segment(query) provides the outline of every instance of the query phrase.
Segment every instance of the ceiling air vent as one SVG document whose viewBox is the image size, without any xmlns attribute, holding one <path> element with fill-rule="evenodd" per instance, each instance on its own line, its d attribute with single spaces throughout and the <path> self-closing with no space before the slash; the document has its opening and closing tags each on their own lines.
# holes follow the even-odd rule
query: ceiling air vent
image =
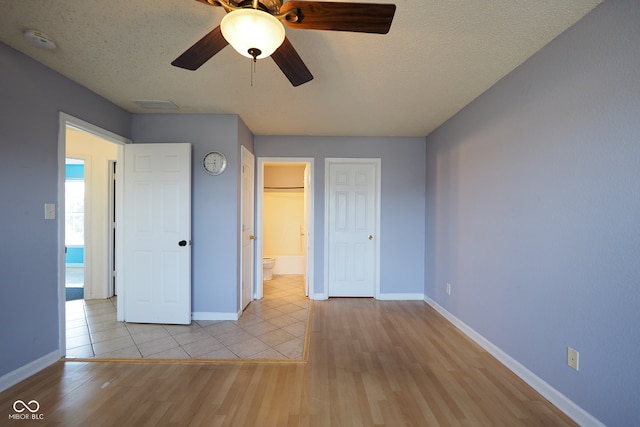
<svg viewBox="0 0 640 427">
<path fill-rule="evenodd" d="M 167 100 L 132 100 L 133 103 L 142 108 L 147 109 L 178 109 L 178 106 L 172 102 Z"/>
</svg>

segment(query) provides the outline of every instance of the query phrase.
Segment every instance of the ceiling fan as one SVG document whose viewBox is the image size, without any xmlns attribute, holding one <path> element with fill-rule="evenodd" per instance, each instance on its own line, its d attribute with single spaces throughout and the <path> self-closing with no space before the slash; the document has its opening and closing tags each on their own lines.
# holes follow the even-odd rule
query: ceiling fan
<svg viewBox="0 0 640 427">
<path fill-rule="evenodd" d="M 393 4 L 329 2 L 319 1 L 247 0 L 237 2 L 233 0 L 195 0 L 206 5 L 223 7 L 227 12 L 220 25 L 203 37 L 170 64 L 190 70 L 196 70 L 230 43 L 240 53 L 254 60 L 271 56 L 275 62 L 294 87 L 312 80 L 313 76 L 285 34 L 283 24 L 291 28 L 387 34 L 390 28 L 396 8 Z M 268 27 L 253 40 L 243 40 L 248 35 L 254 33 L 254 25 L 258 20 Z"/>
</svg>

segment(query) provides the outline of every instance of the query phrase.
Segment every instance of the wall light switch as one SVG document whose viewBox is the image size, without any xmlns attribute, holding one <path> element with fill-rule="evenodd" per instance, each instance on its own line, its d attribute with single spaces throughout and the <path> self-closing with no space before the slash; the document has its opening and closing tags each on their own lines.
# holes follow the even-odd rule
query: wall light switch
<svg viewBox="0 0 640 427">
<path fill-rule="evenodd" d="M 54 220 L 56 217 L 56 205 L 52 203 L 45 203 L 44 208 L 45 219 Z"/>
</svg>

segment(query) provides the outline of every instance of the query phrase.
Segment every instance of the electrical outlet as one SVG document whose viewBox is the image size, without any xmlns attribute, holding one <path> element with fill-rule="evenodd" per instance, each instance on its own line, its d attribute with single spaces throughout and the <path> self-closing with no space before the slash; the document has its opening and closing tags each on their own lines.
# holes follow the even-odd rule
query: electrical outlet
<svg viewBox="0 0 640 427">
<path fill-rule="evenodd" d="M 447 295 L 451 295 L 451 285 L 452 284 L 448 283 L 446 285 L 446 291 Z"/>
<path fill-rule="evenodd" d="M 579 352 L 576 350 L 568 346 L 567 351 L 567 362 L 568 366 L 569 366 L 577 371 L 579 370 Z"/>
</svg>

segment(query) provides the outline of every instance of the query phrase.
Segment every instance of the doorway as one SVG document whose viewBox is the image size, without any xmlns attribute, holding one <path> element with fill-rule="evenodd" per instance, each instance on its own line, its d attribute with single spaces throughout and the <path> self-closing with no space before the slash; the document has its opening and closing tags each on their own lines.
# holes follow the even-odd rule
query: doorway
<svg viewBox="0 0 640 427">
<path fill-rule="evenodd" d="M 112 214 L 115 202 L 114 192 L 111 187 L 113 182 L 113 166 L 120 154 L 121 148 L 128 140 L 64 113 L 59 113 L 58 162 L 59 167 L 58 186 L 60 214 L 58 223 L 59 247 L 58 245 L 59 285 L 59 319 L 60 341 L 59 346 L 62 358 L 66 355 L 67 336 L 66 331 L 67 311 L 67 278 L 81 283 L 83 292 L 82 299 L 105 299 L 113 296 L 113 263 L 114 243 Z M 67 179 L 68 164 L 82 166 L 83 172 L 82 179 Z M 79 271 L 71 271 L 67 277 L 67 266 L 68 262 Z M 67 244 L 67 234 L 73 235 L 72 241 Z M 69 248 L 73 248 L 71 259 L 67 256 L 69 252 Z M 81 199 L 83 207 L 79 206 Z"/>
<path fill-rule="evenodd" d="M 65 234 L 66 264 L 83 268 L 84 299 L 103 299 L 113 296 L 113 288 L 111 279 L 113 268 L 111 255 L 114 244 L 111 231 L 113 224 L 111 213 L 114 205 L 113 194 L 110 190 L 112 176 L 111 169 L 118 156 L 117 145 L 96 135 L 67 124 L 65 135 L 65 184 L 64 201 Z"/>
<path fill-rule="evenodd" d="M 255 299 L 261 299 L 264 294 L 264 284 L 269 275 L 304 275 L 304 291 L 306 296 L 313 299 L 313 178 L 314 158 L 259 158 L 257 168 L 256 217 L 256 274 Z M 273 263 L 272 270 L 265 273 L 262 262 L 266 258 L 270 258 L 268 264 Z"/>
</svg>

